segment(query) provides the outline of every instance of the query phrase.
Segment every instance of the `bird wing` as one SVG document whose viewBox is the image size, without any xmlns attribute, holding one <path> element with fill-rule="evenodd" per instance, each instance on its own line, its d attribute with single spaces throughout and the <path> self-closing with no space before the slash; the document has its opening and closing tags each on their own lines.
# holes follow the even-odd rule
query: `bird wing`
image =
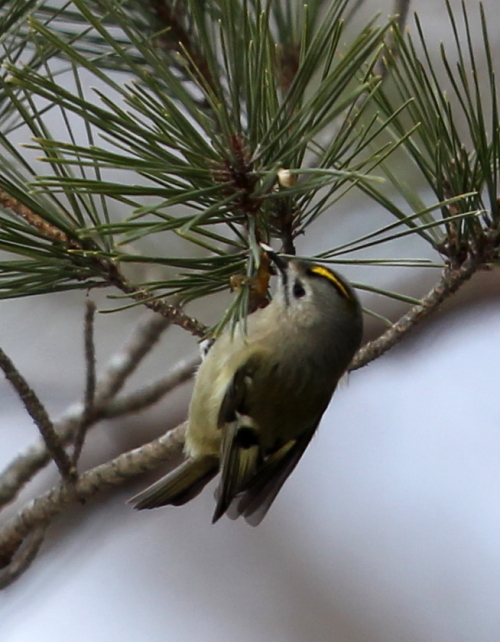
<svg viewBox="0 0 500 642">
<path fill-rule="evenodd" d="M 253 383 L 253 376 L 259 365 L 261 357 L 257 354 L 253 354 L 243 365 L 238 368 L 228 386 L 220 408 L 218 419 L 218 426 L 223 432 L 221 448 L 220 473 L 221 477 L 216 493 L 217 504 L 213 517 L 213 522 L 217 521 L 225 512 L 235 497 L 248 483 L 255 473 L 259 464 L 262 460 L 262 449 L 259 428 L 252 419 L 248 405 L 248 399 Z"/>
<path fill-rule="evenodd" d="M 228 516 L 233 519 L 243 516 L 250 525 L 257 526 L 263 519 L 286 480 L 297 464 L 311 440 L 319 423 L 319 418 L 310 428 L 297 438 L 286 443 L 268 457 L 241 493 L 234 498 L 227 512 Z"/>
</svg>

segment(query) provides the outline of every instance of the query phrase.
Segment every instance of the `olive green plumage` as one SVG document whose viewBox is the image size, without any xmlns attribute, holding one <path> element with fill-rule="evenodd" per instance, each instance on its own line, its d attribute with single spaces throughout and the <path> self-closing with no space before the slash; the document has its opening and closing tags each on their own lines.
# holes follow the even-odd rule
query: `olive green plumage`
<svg viewBox="0 0 500 642">
<path fill-rule="evenodd" d="M 362 314 L 359 302 L 351 286 L 337 273 L 320 265 L 294 259 L 288 260 L 270 252 L 279 273 L 277 292 L 268 306 L 253 313 L 233 332 L 227 330 L 215 342 L 199 369 L 190 405 L 185 447 L 186 462 L 131 500 L 137 509 L 152 508 L 168 504 L 181 505 L 197 495 L 210 480 L 220 471 L 220 481 L 216 493 L 217 502 L 213 522 L 226 512 L 232 519 L 242 515 L 252 526 L 260 523 L 284 482 L 297 463 L 311 439 L 338 383 L 359 346 L 362 338 Z"/>
</svg>

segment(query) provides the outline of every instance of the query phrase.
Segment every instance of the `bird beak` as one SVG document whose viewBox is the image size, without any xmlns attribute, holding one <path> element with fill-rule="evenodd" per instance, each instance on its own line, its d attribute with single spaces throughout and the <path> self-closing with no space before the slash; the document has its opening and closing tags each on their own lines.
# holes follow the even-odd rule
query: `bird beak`
<svg viewBox="0 0 500 642">
<path fill-rule="evenodd" d="M 269 246 L 267 244 L 261 243 L 260 245 L 263 250 L 272 262 L 281 273 L 285 272 L 288 266 L 288 260 L 278 254 Z"/>
</svg>

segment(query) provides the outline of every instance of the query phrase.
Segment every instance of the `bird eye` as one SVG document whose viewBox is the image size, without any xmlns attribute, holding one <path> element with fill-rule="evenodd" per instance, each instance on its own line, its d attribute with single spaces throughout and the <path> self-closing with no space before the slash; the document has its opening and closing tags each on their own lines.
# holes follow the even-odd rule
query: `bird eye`
<svg viewBox="0 0 500 642">
<path fill-rule="evenodd" d="M 299 298 L 303 297 L 306 293 L 306 292 L 303 286 L 299 280 L 296 280 L 293 287 L 293 294 L 295 298 Z"/>
</svg>

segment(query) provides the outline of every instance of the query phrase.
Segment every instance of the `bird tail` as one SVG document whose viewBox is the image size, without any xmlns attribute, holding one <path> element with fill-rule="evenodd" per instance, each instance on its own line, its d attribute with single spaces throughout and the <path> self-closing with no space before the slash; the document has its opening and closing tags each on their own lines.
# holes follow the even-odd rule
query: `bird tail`
<svg viewBox="0 0 500 642">
<path fill-rule="evenodd" d="M 143 491 L 128 500 L 137 510 L 150 509 L 166 505 L 182 505 L 198 495 L 209 481 L 217 474 L 219 467 L 219 461 L 217 457 L 208 456 L 196 459 L 188 458 L 178 467 Z"/>
</svg>

